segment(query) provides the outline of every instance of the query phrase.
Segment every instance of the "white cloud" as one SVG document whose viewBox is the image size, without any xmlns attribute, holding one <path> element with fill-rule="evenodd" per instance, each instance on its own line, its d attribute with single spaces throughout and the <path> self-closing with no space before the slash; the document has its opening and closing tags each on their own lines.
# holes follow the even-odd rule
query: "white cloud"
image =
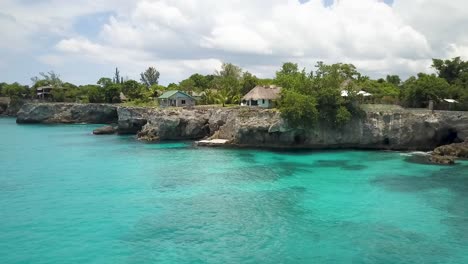
<svg viewBox="0 0 468 264">
<path fill-rule="evenodd" d="M 214 58 L 198 59 L 187 60 L 189 59 L 172 60 L 162 59 L 148 52 L 138 50 L 114 47 L 97 44 L 90 41 L 84 38 L 70 38 L 59 42 L 56 47 L 59 51 L 64 52 L 71 58 L 76 61 L 85 61 L 88 63 L 93 63 L 111 65 L 111 67 L 117 66 L 131 78 L 138 79 L 139 73 L 149 66 L 155 64 L 162 75 L 171 76 L 170 81 L 180 80 L 195 72 L 205 73 L 203 74 L 213 73 L 215 69 L 219 69 L 222 63 L 220 60 Z"/>
<path fill-rule="evenodd" d="M 468 44 L 450 44 L 448 48 L 449 59 L 450 58 L 452 58 L 460 56 L 463 60 L 468 60 Z"/>
<path fill-rule="evenodd" d="M 62 56 L 47 54 L 49 55 L 42 55 L 38 57 L 38 60 L 43 63 L 54 67 L 63 66 L 65 61 L 63 57 Z"/>
<path fill-rule="evenodd" d="M 138 78 L 138 73 L 151 64 L 161 69 L 161 78 L 167 82 L 180 80 L 195 72 L 209 73 L 219 66 L 221 61 L 230 61 L 264 77 L 271 77 L 283 61 L 294 61 L 310 68 L 317 59 L 328 63 L 339 62 L 353 63 L 361 70 L 377 78 L 394 72 L 406 76 L 422 71 L 429 71 L 431 57 L 445 58 L 460 55 L 468 57 L 468 35 L 462 25 L 468 24 L 468 3 L 464 0 L 415 0 L 411 1 L 395 0 L 391 7 L 379 0 L 341 0 L 326 8 L 320 0 L 311 0 L 302 4 L 296 0 L 223 1 L 213 0 L 141 0 L 134 1 L 88 0 L 73 1 L 45 0 L 26 6 L 12 0 L 3 0 L 0 7 L 4 15 L 0 15 L 0 33 L 4 35 L 10 44 L 0 43 L 0 48 L 9 49 L 39 44 L 32 39 L 39 34 L 60 39 L 52 50 L 34 55 L 44 64 L 65 67 L 75 59 L 85 63 L 124 67 Z M 100 26 L 98 37 L 74 34 L 74 22 L 81 16 L 98 12 L 111 12 L 105 24 Z M 19 35 L 11 34 L 19 30 Z"/>
</svg>

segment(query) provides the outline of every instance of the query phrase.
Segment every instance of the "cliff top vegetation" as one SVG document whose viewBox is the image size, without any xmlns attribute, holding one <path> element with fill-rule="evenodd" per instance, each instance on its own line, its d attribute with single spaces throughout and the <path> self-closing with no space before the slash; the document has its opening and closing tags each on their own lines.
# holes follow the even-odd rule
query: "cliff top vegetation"
<svg viewBox="0 0 468 264">
<path fill-rule="evenodd" d="M 206 105 L 234 105 L 239 103 L 241 97 L 258 85 L 277 85 L 283 87 L 278 107 L 286 118 L 292 123 L 304 126 L 312 125 L 316 122 L 324 121 L 338 126 L 343 124 L 354 115 L 359 114 L 359 103 L 390 104 L 413 108 L 425 108 L 432 99 L 438 109 L 468 110 L 468 63 L 457 57 L 449 60 L 434 59 L 432 64 L 435 74 L 420 73 L 403 81 L 398 75 L 389 75 L 380 79 L 372 79 L 362 74 L 351 64 L 338 63 L 329 65 L 319 61 L 313 70 L 302 68 L 297 64 L 289 62 L 284 63 L 273 79 L 263 79 L 231 63 L 224 63 L 219 71 L 206 75 L 196 73 L 181 81 L 164 86 L 159 84 L 160 72 L 154 67 L 150 67 L 141 73 L 139 81 L 124 78 L 117 68 L 111 77 L 102 77 L 94 84 L 82 85 L 78 86 L 61 80 L 60 75 L 52 71 L 31 78 L 31 86 L 14 83 L 0 83 L 0 96 L 6 96 L 15 99 L 35 99 L 38 87 L 49 86 L 59 89 L 52 89 L 49 101 L 62 102 L 105 103 L 121 103 L 124 98 L 128 105 L 142 105 L 155 106 L 154 98 L 168 90 L 180 90 L 202 97 L 197 104 Z M 455 99 L 458 103 L 449 105 L 443 102 L 445 98 Z M 366 98 L 358 95 L 357 91 L 364 91 L 373 95 Z M 342 89 L 348 91 L 348 96 L 341 96 Z"/>
</svg>

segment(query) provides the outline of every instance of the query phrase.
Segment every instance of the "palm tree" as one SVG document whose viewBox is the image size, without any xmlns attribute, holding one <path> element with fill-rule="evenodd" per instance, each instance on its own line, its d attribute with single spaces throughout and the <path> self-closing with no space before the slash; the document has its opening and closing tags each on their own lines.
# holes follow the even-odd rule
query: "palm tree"
<svg viewBox="0 0 468 264">
<path fill-rule="evenodd" d="M 216 92 L 215 94 L 212 90 L 208 89 L 209 90 L 204 91 L 202 95 L 202 100 L 203 104 L 211 104 L 215 103 L 216 99 Z"/>
<path fill-rule="evenodd" d="M 220 104 L 222 104 L 223 108 L 224 107 L 226 106 L 224 105 L 228 103 L 231 96 L 229 91 L 225 89 L 224 89 L 220 91 L 215 95 L 215 101 Z"/>
<path fill-rule="evenodd" d="M 230 91 L 226 89 L 224 89 L 220 91 L 215 95 L 216 97 L 216 102 L 220 104 L 222 104 L 223 107 L 225 107 L 225 104 L 232 103 L 238 103 L 240 100 L 240 95 L 235 93 L 234 91 Z"/>
</svg>

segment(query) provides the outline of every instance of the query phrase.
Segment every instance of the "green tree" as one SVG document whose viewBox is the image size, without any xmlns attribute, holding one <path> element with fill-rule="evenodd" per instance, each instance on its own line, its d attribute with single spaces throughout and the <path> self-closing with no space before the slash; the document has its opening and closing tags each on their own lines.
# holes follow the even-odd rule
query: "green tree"
<svg viewBox="0 0 468 264">
<path fill-rule="evenodd" d="M 257 77 L 248 72 L 244 72 L 242 78 L 242 85 L 240 93 L 241 95 L 245 95 L 246 94 L 256 86 L 258 85 L 259 81 Z"/>
<path fill-rule="evenodd" d="M 294 75 L 300 72 L 298 66 L 298 64 L 290 62 L 285 62 L 287 63 L 283 63 L 283 64 L 280 71 L 277 72 L 277 76 L 279 74 L 290 75 Z"/>
<path fill-rule="evenodd" d="M 24 86 L 16 82 L 15 83 L 9 84 L 4 84 L 2 89 L 2 93 L 3 95 L 11 98 L 14 99 L 24 98 L 28 96 L 29 92 L 29 90 L 27 86 Z"/>
<path fill-rule="evenodd" d="M 224 78 L 231 78 L 239 80 L 241 77 L 242 73 L 242 69 L 238 66 L 235 65 L 231 63 L 223 63 L 221 67 L 221 70 L 216 72 L 216 76 L 217 75 Z"/>
<path fill-rule="evenodd" d="M 258 78 L 257 81 L 257 85 L 262 85 L 266 86 L 275 84 L 275 80 L 273 79 L 262 79 Z"/>
<path fill-rule="evenodd" d="M 346 124 L 350 119 L 351 121 L 352 116 L 351 112 L 344 106 L 339 106 L 336 112 L 335 120 L 334 121 L 336 126 L 342 126 Z"/>
<path fill-rule="evenodd" d="M 144 90 L 142 86 L 137 82 L 133 80 L 127 80 L 129 81 L 125 81 L 122 85 L 122 91 L 128 99 L 132 100 L 139 99 L 145 99 L 147 98 L 143 98 Z"/>
<path fill-rule="evenodd" d="M 188 78 L 191 79 L 193 81 L 194 87 L 195 89 L 199 91 L 203 91 L 209 88 L 210 84 L 210 83 L 214 78 L 214 76 L 212 75 L 202 75 L 197 73 L 192 75 Z"/>
<path fill-rule="evenodd" d="M 146 93 L 145 97 L 149 98 L 150 97 L 157 97 L 163 93 L 165 91 L 169 89 L 163 85 L 155 84 L 150 87 L 149 88 L 146 92 Z"/>
<path fill-rule="evenodd" d="M 50 85 L 54 87 L 54 88 L 61 87 L 62 85 L 62 80 L 60 79 L 60 75 L 54 72 L 55 71 L 51 71 L 46 73 L 41 72 L 39 73 L 39 77 L 37 76 L 30 78 L 33 83 L 33 87 L 37 88 L 37 87 L 41 86 Z"/>
<path fill-rule="evenodd" d="M 417 78 L 409 78 L 403 85 L 403 99 L 408 107 L 426 107 L 431 99 L 436 102 L 442 99 L 447 97 L 450 86 L 446 80 L 442 78 L 440 78 L 433 74 L 430 75 L 422 73 L 419 73 Z"/>
<path fill-rule="evenodd" d="M 187 91 L 185 92 L 190 92 L 196 90 L 196 84 L 193 79 L 189 78 L 180 82 L 178 86 L 180 90 Z"/>
<path fill-rule="evenodd" d="M 2 82 L 0 84 L 0 95 L 3 95 L 2 91 L 3 89 L 7 84 L 8 83 Z"/>
<path fill-rule="evenodd" d="M 281 95 L 280 105 L 279 109 L 283 118 L 293 127 L 311 127 L 317 122 L 319 113 L 316 107 L 317 105 L 315 97 L 308 96 L 291 90 L 284 90 Z"/>
<path fill-rule="evenodd" d="M 381 82 L 373 80 L 366 80 L 357 84 L 361 89 L 367 92 L 372 94 L 372 98 L 375 102 L 384 103 L 396 103 L 400 95 L 400 91 L 401 91 L 399 87 L 393 83 L 385 81 Z"/>
<path fill-rule="evenodd" d="M 153 85 L 158 84 L 158 82 L 160 75 L 159 71 L 155 70 L 157 69 L 153 67 L 149 67 L 149 68 L 145 70 L 146 71 L 140 74 L 141 78 L 140 79 L 142 83 L 148 87 L 152 86 Z"/>
<path fill-rule="evenodd" d="M 312 86 L 312 82 L 310 77 L 306 74 L 305 70 L 299 71 L 297 64 L 291 63 L 292 62 L 287 62 L 283 64 L 283 65 L 280 71 L 276 72 L 276 77 L 274 81 L 275 84 L 282 87 L 282 88 L 287 89 L 295 90 L 302 93 L 307 94 L 311 92 Z"/>
<path fill-rule="evenodd" d="M 86 91 L 85 93 L 87 96 L 89 102 L 92 103 L 101 103 L 105 102 L 105 95 L 103 89 L 97 85 L 87 85 L 80 88 Z"/>
<path fill-rule="evenodd" d="M 460 57 L 456 57 L 451 60 L 433 59 L 432 67 L 437 71 L 438 77 L 445 79 L 449 84 L 453 84 L 463 75 L 468 73 L 468 62 L 463 61 Z"/>
<path fill-rule="evenodd" d="M 167 90 L 179 90 L 179 86 L 178 85 L 174 83 L 170 83 L 167 87 Z"/>
<path fill-rule="evenodd" d="M 397 75 L 387 75 L 386 78 L 386 82 L 387 82 L 396 86 L 399 86 L 401 84 L 401 80 L 399 76 Z"/>
<path fill-rule="evenodd" d="M 220 104 L 222 104 L 223 107 L 230 102 L 231 94 L 227 89 L 223 89 L 223 90 L 217 92 L 215 96 L 215 101 Z"/>
<path fill-rule="evenodd" d="M 101 86 L 101 87 L 105 87 L 110 85 L 114 83 L 113 82 L 112 79 L 105 77 L 101 77 L 97 82 L 97 84 Z"/>
<path fill-rule="evenodd" d="M 353 65 L 340 63 L 336 64 L 328 65 L 318 61 L 315 72 L 307 73 L 305 69 L 300 71 L 296 63 L 285 63 L 282 67 L 276 74 L 275 83 L 283 87 L 279 103 L 281 112 L 291 125 L 307 124 L 311 126 L 315 123 L 312 120 L 333 126 L 340 126 L 346 123 L 355 114 L 360 113 L 356 108 L 356 84 L 361 76 Z M 348 97 L 341 96 L 341 90 L 348 90 Z M 313 106 L 311 113 L 305 108 Z M 307 114 L 311 115 L 310 119 Z"/>
<path fill-rule="evenodd" d="M 216 93 L 211 90 L 208 90 L 204 91 L 201 98 L 201 102 L 199 103 L 207 105 L 211 104 L 215 104 L 217 102 Z"/>
<path fill-rule="evenodd" d="M 119 103 L 120 101 L 120 99 L 121 85 L 117 84 L 111 84 L 99 89 L 103 90 L 103 93 L 104 101 L 107 103 Z"/>
<path fill-rule="evenodd" d="M 214 94 L 214 101 L 219 104 L 222 104 L 223 108 L 226 104 L 238 104 L 240 100 L 240 98 L 239 94 L 235 93 L 234 91 L 230 91 L 226 89 L 223 89 Z"/>
</svg>

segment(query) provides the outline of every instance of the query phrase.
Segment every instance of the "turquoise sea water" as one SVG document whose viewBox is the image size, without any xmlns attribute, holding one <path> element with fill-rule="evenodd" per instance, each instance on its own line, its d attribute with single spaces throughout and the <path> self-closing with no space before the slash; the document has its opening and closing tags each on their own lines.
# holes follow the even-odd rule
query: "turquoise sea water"
<svg viewBox="0 0 468 264">
<path fill-rule="evenodd" d="M 0 119 L 0 263 L 333 263 L 468 263 L 468 162 L 452 167 L 423 165 L 408 162 L 404 153 L 390 152 L 339 151 L 317 152 L 283 152 L 252 150 L 230 150 L 193 147 L 190 142 L 142 144 L 127 136 L 94 136 L 90 133 L 96 125 L 16 125 L 13 119 Z"/>
</svg>

